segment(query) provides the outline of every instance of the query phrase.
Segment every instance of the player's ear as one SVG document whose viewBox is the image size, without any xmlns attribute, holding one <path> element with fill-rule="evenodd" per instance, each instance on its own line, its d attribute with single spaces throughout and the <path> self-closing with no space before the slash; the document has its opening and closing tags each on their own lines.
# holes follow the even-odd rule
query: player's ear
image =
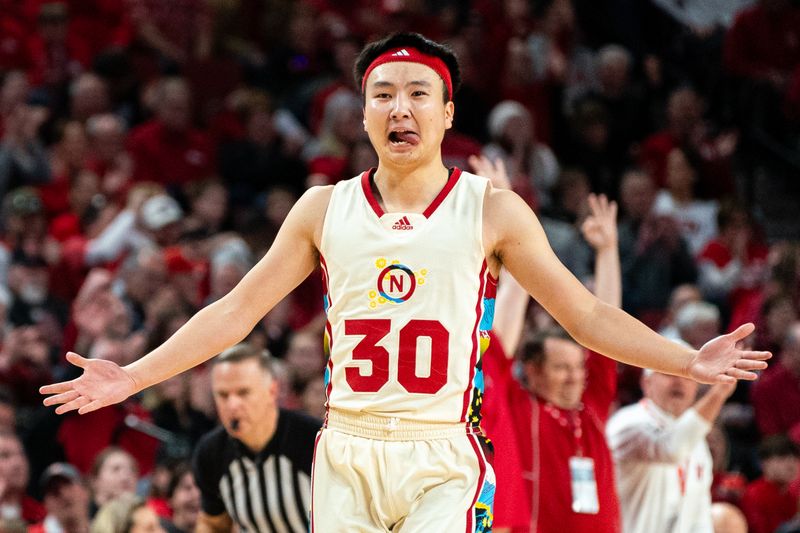
<svg viewBox="0 0 800 533">
<path fill-rule="evenodd" d="M 452 127 L 454 115 L 454 104 L 452 101 L 448 101 L 445 105 L 445 129 L 449 129 Z"/>
</svg>

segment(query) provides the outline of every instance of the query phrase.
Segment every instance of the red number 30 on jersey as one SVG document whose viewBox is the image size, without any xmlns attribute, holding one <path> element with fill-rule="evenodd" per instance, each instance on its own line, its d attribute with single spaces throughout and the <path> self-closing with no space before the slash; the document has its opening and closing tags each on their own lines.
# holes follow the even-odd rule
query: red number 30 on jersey
<svg viewBox="0 0 800 533">
<path fill-rule="evenodd" d="M 399 330 L 397 381 L 410 393 L 435 394 L 447 383 L 449 340 L 449 333 L 440 322 L 433 320 L 411 320 Z M 354 392 L 376 392 L 389 381 L 390 352 L 377 344 L 391 331 L 391 319 L 348 319 L 344 323 L 346 335 L 360 335 L 364 337 L 354 349 L 352 355 L 353 360 L 371 362 L 371 372 L 367 373 L 365 368 L 360 366 L 350 366 L 345 369 L 346 380 Z M 430 340 L 430 371 L 428 376 L 421 377 L 416 374 L 418 341 L 422 337 Z"/>
</svg>

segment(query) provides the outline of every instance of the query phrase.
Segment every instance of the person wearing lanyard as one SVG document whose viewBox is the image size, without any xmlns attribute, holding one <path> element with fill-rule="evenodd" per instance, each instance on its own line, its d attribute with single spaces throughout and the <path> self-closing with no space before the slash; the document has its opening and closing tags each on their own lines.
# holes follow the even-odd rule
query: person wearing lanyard
<svg viewBox="0 0 800 533">
<path fill-rule="evenodd" d="M 560 329 L 548 328 L 538 332 L 523 342 L 517 355 L 521 385 L 508 391 L 516 432 L 516 437 L 531 515 L 530 531 L 540 533 L 586 532 L 599 533 L 619 533 L 621 525 L 618 501 L 615 490 L 612 459 L 604 438 L 604 428 L 616 390 L 616 361 L 587 351 Z M 584 236 L 595 251 L 595 294 L 604 302 L 618 307 L 621 302 L 621 284 L 616 225 L 616 204 L 592 196 L 590 203 L 592 213 L 582 228 Z M 498 305 L 498 314 L 504 312 Z"/>
</svg>

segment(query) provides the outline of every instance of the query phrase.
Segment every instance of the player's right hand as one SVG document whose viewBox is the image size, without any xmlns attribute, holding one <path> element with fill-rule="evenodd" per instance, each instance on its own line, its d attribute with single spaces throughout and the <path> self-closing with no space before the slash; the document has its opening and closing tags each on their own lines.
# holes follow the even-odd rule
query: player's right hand
<svg viewBox="0 0 800 533">
<path fill-rule="evenodd" d="M 68 352 L 66 358 L 70 363 L 83 369 L 83 375 L 73 380 L 43 386 L 39 389 L 41 394 L 50 395 L 43 402 L 45 406 L 58 405 L 56 413 L 61 414 L 77 409 L 81 415 L 124 400 L 137 391 L 136 383 L 126 370 L 111 361 L 99 359 L 87 359 L 73 352 Z"/>
</svg>

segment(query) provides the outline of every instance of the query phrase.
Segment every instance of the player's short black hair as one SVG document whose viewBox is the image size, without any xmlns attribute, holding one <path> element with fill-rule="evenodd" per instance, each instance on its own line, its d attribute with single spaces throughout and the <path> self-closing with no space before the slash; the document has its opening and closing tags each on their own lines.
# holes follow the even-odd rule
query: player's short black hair
<svg viewBox="0 0 800 533">
<path fill-rule="evenodd" d="M 450 72 L 453 94 L 460 88 L 461 79 L 460 70 L 456 55 L 450 47 L 427 38 L 418 33 L 408 32 L 391 34 L 379 40 L 369 43 L 364 47 L 355 61 L 354 70 L 354 76 L 357 86 L 361 88 L 364 75 L 372 62 L 383 53 L 394 48 L 409 47 L 415 48 L 425 54 L 439 58 L 444 62 Z M 443 90 L 444 102 L 450 101 L 446 85 Z"/>
</svg>

